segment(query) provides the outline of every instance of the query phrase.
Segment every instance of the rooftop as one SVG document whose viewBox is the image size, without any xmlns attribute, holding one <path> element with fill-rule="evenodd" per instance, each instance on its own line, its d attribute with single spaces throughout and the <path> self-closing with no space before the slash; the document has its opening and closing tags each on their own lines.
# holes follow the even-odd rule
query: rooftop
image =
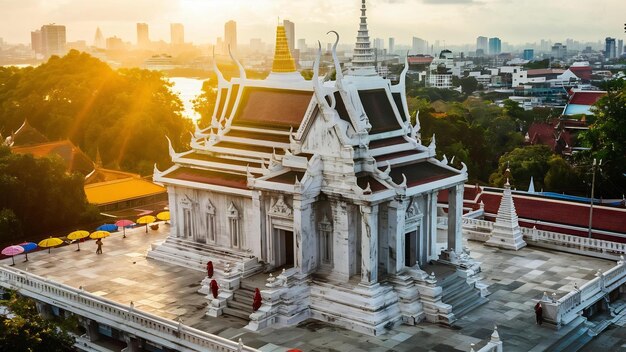
<svg viewBox="0 0 626 352">
<path fill-rule="evenodd" d="M 287 348 L 298 348 L 302 350 L 347 351 L 468 351 L 471 343 L 477 343 L 488 338 L 492 331 L 493 325 L 497 324 L 505 349 L 511 351 L 527 351 L 536 346 L 555 339 L 561 332 L 535 325 L 532 298 L 538 298 L 544 291 L 561 293 L 573 289 L 575 282 L 579 286 L 593 278 L 597 269 L 607 270 L 616 264 L 610 261 L 530 248 L 515 252 L 485 247 L 474 242 L 464 243 L 470 248 L 473 257 L 482 263 L 483 275 L 490 286 L 489 302 L 458 320 L 452 329 L 424 322 L 416 326 L 398 326 L 385 335 L 374 337 L 364 335 L 316 321 L 308 320 L 295 327 L 263 330 L 259 334 L 242 329 L 246 322 L 230 317 L 210 318 L 205 316 L 207 300 L 196 292 L 204 276 L 203 272 L 151 260 L 144 257 L 152 242 L 165 240 L 170 225 L 161 223 L 159 230 L 146 233 L 143 227 L 127 231 L 125 240 L 118 232 L 104 240 L 104 254 L 95 255 L 95 244 L 90 241 L 83 243 L 81 252 L 75 252 L 75 245 L 52 249 L 52 254 L 42 251 L 29 254 L 29 262 L 23 263 L 20 257 L 16 258 L 17 268 L 75 287 L 82 286 L 84 290 L 123 304 L 133 301 L 135 309 L 171 319 L 181 318 L 184 324 L 234 340 L 242 338 L 246 345 L 268 351 L 283 351 Z M 626 337 L 624 331 L 613 330 L 604 333 L 614 336 L 603 340 L 602 335 L 585 347 L 590 351 L 601 347 L 605 350 L 618 350 Z M 10 264 L 10 259 L 5 259 L 0 264 Z"/>
<path fill-rule="evenodd" d="M 136 177 L 130 177 L 128 178 L 115 180 L 106 182 L 102 182 L 86 185 L 84 189 L 89 203 L 100 205 L 139 198 L 165 193 L 166 189 L 149 181 Z"/>
</svg>

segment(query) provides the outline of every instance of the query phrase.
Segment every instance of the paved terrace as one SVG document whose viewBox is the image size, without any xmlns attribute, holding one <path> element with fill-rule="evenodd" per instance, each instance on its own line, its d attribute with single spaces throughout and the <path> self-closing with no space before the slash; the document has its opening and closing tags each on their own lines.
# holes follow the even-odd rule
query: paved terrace
<svg viewBox="0 0 626 352">
<path fill-rule="evenodd" d="M 547 327 L 535 326 L 532 299 L 540 297 L 543 292 L 568 291 L 593 278 L 597 269 L 606 270 L 616 265 L 610 261 L 530 248 L 514 252 L 485 247 L 478 243 L 468 242 L 473 257 L 482 262 L 483 276 L 490 285 L 490 301 L 458 320 L 453 328 L 426 323 L 415 326 L 400 326 L 382 336 L 371 337 L 312 320 L 307 321 L 296 327 L 280 329 L 268 329 L 259 333 L 253 333 L 242 329 L 246 322 L 237 318 L 227 317 L 213 318 L 205 317 L 207 302 L 204 297 L 196 292 L 204 273 L 147 259 L 145 255 L 151 243 L 165 239 L 170 226 L 162 223 L 159 230 L 145 233 L 145 227 L 127 231 L 127 238 L 123 239 L 120 232 L 104 239 L 103 255 L 95 255 L 95 241 L 82 242 L 80 252 L 75 251 L 76 245 L 54 248 L 50 254 L 46 251 L 29 254 L 30 262 L 23 262 L 23 255 L 15 257 L 17 268 L 75 287 L 81 286 L 87 291 L 124 304 L 135 303 L 135 309 L 142 310 L 170 319 L 181 319 L 184 324 L 234 340 L 241 337 L 246 345 L 268 351 L 283 351 L 290 347 L 310 351 L 468 351 L 471 343 L 479 343 L 487 339 L 496 323 L 506 351 L 528 351 L 539 344 L 556 339 L 558 333 Z M 626 350 L 626 332 L 612 329 L 596 339 L 586 350 L 592 351 L 594 347 L 613 351 Z M 10 264 L 10 259 L 5 259 L 0 264 Z"/>
</svg>

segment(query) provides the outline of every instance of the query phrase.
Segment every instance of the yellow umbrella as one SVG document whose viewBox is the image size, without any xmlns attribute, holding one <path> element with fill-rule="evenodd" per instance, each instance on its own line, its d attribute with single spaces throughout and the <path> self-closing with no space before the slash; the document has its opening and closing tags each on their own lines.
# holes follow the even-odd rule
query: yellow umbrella
<svg viewBox="0 0 626 352">
<path fill-rule="evenodd" d="M 77 250 L 75 251 L 80 251 L 80 240 L 89 236 L 90 235 L 88 231 L 81 230 L 77 230 L 68 234 L 67 238 L 71 240 L 77 240 Z"/>
<path fill-rule="evenodd" d="M 90 238 L 95 239 L 99 239 L 108 237 L 111 234 L 107 231 L 95 231 L 89 235 Z"/>
<path fill-rule="evenodd" d="M 169 221 L 170 219 L 170 212 L 168 211 L 164 211 L 157 214 L 157 219 L 164 221 Z"/>
<path fill-rule="evenodd" d="M 39 247 L 48 248 L 50 253 L 51 248 L 59 245 L 65 242 L 62 240 L 58 238 L 50 236 L 48 239 L 45 239 L 39 242 L 38 245 Z"/>
<path fill-rule="evenodd" d="M 148 224 L 152 223 L 156 221 L 156 219 L 154 216 L 148 215 L 146 216 L 141 217 L 135 222 L 138 224 L 145 224 L 146 226 L 146 234 L 148 231 Z"/>
</svg>

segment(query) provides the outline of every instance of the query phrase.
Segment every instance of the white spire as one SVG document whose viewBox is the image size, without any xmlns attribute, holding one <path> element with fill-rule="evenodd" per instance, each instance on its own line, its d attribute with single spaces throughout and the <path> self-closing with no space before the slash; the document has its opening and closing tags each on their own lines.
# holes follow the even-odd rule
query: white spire
<svg viewBox="0 0 626 352">
<path fill-rule="evenodd" d="M 353 54 L 352 65 L 352 74 L 357 75 L 376 75 L 375 69 L 374 64 L 375 66 L 373 51 L 370 40 L 367 24 L 366 7 L 365 0 L 362 0 L 360 22 L 357 38 Z"/>
<path fill-rule="evenodd" d="M 485 245 L 498 247 L 506 249 L 518 250 L 526 245 L 521 232 L 509 182 L 507 177 L 507 181 L 504 186 L 504 190 L 494 226 L 489 240 L 485 244 Z"/>
</svg>

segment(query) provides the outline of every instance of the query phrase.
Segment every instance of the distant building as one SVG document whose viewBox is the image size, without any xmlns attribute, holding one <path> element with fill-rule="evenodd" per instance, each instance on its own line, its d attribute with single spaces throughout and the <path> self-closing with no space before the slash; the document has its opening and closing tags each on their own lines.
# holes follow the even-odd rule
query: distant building
<svg viewBox="0 0 626 352">
<path fill-rule="evenodd" d="M 137 23 L 137 46 L 140 48 L 146 48 L 148 47 L 150 43 L 149 34 L 149 29 L 148 24 L 144 23 Z"/>
<path fill-rule="evenodd" d="M 261 39 L 259 38 L 251 38 L 250 41 L 249 47 L 251 52 L 256 53 L 263 51 L 263 43 Z"/>
<path fill-rule="evenodd" d="M 65 26 L 52 24 L 42 26 L 41 29 L 31 32 L 31 44 L 32 50 L 39 54 L 42 54 L 46 56 L 57 55 L 64 55 L 66 51 L 66 30 Z"/>
<path fill-rule="evenodd" d="M 619 57 L 624 53 L 623 48 L 623 41 L 624 40 L 621 39 L 617 40 L 617 57 Z M 1 45 L 1 41 L 0 39 L 0 43 Z"/>
<path fill-rule="evenodd" d="M 489 54 L 492 55 L 497 55 L 501 53 L 501 40 L 497 37 L 492 37 L 494 38 L 489 38 Z"/>
<path fill-rule="evenodd" d="M 231 20 L 225 23 L 224 32 L 224 48 L 227 53 L 229 48 L 233 51 L 233 52 L 237 50 L 237 25 L 235 21 Z"/>
<path fill-rule="evenodd" d="M 551 51 L 551 56 L 556 59 L 564 59 L 567 55 L 567 46 L 562 44 L 563 43 L 556 43 L 552 46 Z"/>
<path fill-rule="evenodd" d="M 303 39 L 298 39 L 297 44 L 297 48 L 301 51 L 303 51 L 307 49 L 306 40 L 302 38 Z"/>
<path fill-rule="evenodd" d="M 389 54 L 393 54 L 395 51 L 395 38 L 391 37 L 388 40 L 388 52 Z"/>
<path fill-rule="evenodd" d="M 123 50 L 125 47 L 122 39 L 115 36 L 106 39 L 106 49 L 115 51 L 119 50 Z"/>
<path fill-rule="evenodd" d="M 170 23 L 171 44 L 174 45 L 180 45 L 184 44 L 184 28 L 183 24 L 179 23 L 172 23 L 171 25 Z"/>
<path fill-rule="evenodd" d="M 41 31 L 40 30 L 36 30 L 31 32 L 31 47 L 34 52 L 38 54 L 43 54 L 42 37 Z"/>
<path fill-rule="evenodd" d="M 412 40 L 412 51 L 411 49 L 412 54 L 425 54 L 427 53 L 428 43 L 424 40 L 420 38 L 416 37 L 413 37 Z"/>
<path fill-rule="evenodd" d="M 287 38 L 289 50 L 293 54 L 295 50 L 295 23 L 291 21 L 287 20 L 283 20 L 283 24 Z"/>
<path fill-rule="evenodd" d="M 525 60 L 533 60 L 534 58 L 534 49 L 524 49 L 522 58 Z"/>
<path fill-rule="evenodd" d="M 613 59 L 617 57 L 616 52 L 616 38 L 606 37 L 605 42 L 605 58 L 608 59 Z"/>
<path fill-rule="evenodd" d="M 384 50 L 384 40 L 381 38 L 375 38 L 373 44 L 375 50 L 380 51 Z"/>
<path fill-rule="evenodd" d="M 488 38 L 483 36 L 479 36 L 476 40 L 476 48 L 477 52 L 481 49 L 483 54 L 487 52 L 488 52 L 489 46 L 489 40 Z"/>
<path fill-rule="evenodd" d="M 99 27 L 98 27 L 95 34 L 94 41 L 94 47 L 101 49 L 104 49 L 106 46 L 106 42 L 102 33 L 102 32 Z"/>
</svg>

